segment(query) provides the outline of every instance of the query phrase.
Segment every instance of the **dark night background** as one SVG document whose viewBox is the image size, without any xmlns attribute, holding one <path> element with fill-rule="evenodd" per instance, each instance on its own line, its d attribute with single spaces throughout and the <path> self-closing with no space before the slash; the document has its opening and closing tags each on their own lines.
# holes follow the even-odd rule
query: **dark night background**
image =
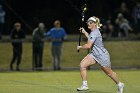
<svg viewBox="0 0 140 93">
<path fill-rule="evenodd" d="M 0 0 L 0 2 L 3 6 L 3 7 L 6 12 L 6 22 L 5 26 L 6 28 L 4 34 L 9 34 L 11 29 L 12 29 L 14 22 L 20 21 L 23 25 L 24 30 L 25 29 L 27 34 L 31 34 L 33 29 L 36 27 L 38 22 L 44 22 L 48 31 L 53 25 L 53 21 L 57 19 L 61 20 L 62 24 L 62 26 L 66 29 L 67 33 L 72 34 L 76 33 L 77 29 L 80 27 L 81 21 L 81 7 L 84 3 L 84 0 Z M 89 17 L 94 15 L 100 17 L 103 21 L 109 15 L 113 16 L 114 19 L 116 17 L 115 10 L 120 7 L 121 2 L 125 1 L 129 7 L 128 7 L 130 10 L 131 11 L 135 4 L 136 3 L 132 0 L 88 0 L 86 1 L 88 9 L 85 15 L 86 15 L 85 18 L 86 19 Z"/>
</svg>

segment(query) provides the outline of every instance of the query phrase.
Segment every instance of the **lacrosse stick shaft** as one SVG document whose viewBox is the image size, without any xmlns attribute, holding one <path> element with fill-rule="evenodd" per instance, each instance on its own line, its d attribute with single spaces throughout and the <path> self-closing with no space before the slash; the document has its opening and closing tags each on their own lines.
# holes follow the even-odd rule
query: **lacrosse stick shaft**
<svg viewBox="0 0 140 93">
<path fill-rule="evenodd" d="M 86 4 L 84 4 L 82 14 L 82 20 L 81 27 L 83 27 L 84 20 L 84 16 L 87 8 L 86 9 Z M 82 30 L 81 28 L 79 36 L 79 47 L 81 44 L 80 45 L 81 42 Z M 79 49 L 78 52 L 80 51 Z"/>
</svg>

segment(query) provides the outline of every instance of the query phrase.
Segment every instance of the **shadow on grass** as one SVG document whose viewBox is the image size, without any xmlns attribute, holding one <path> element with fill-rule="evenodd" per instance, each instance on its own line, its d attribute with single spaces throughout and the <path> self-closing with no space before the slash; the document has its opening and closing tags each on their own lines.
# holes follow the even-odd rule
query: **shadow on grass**
<svg viewBox="0 0 140 93">
<path fill-rule="evenodd" d="M 109 92 L 97 91 L 87 90 L 89 91 L 77 91 L 77 93 L 109 93 Z"/>
<path fill-rule="evenodd" d="M 62 90 L 62 93 L 64 92 L 65 93 L 65 92 L 70 93 L 113 93 L 108 91 L 107 92 L 103 91 L 102 91 L 98 90 L 100 91 L 96 90 L 98 91 L 94 90 L 90 90 L 84 91 L 79 91 L 71 89 L 71 87 L 66 87 L 68 88 L 64 87 L 66 88 L 63 87 L 57 86 L 46 86 L 52 88 L 59 91 L 60 90 Z"/>
<path fill-rule="evenodd" d="M 26 81 L 19 81 L 13 80 L 9 80 L 9 81 L 14 83 L 15 84 L 24 84 L 28 86 L 28 85 L 33 87 L 38 86 L 39 88 L 39 86 L 43 88 L 45 91 L 46 89 L 46 88 L 51 90 L 51 93 L 53 90 L 53 93 L 60 93 L 59 91 L 61 91 L 61 93 L 63 93 L 67 92 L 65 93 L 112 93 L 110 92 L 99 91 L 97 90 L 98 91 L 94 90 L 80 91 L 78 91 L 75 89 L 71 89 L 71 86 L 67 86 L 63 85 L 65 86 L 61 85 L 63 86 L 59 85 L 51 85 L 53 86 L 49 85 L 42 85 L 38 83 L 34 83 Z M 22 85 L 21 86 L 22 88 Z"/>
</svg>

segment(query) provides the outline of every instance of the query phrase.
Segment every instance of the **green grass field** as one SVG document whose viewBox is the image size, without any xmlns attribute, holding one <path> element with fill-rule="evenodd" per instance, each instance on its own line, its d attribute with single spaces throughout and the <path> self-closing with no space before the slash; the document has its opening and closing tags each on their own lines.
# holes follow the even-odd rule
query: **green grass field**
<svg viewBox="0 0 140 93">
<path fill-rule="evenodd" d="M 117 93 L 117 88 L 114 82 L 101 71 L 99 70 L 92 70 L 88 71 L 88 84 L 90 89 L 88 91 L 82 92 L 77 92 L 76 89 L 78 87 L 81 85 L 81 79 L 79 71 L 58 71 L 34 72 L 4 72 L 0 73 L 0 93 Z M 123 82 L 125 83 L 125 86 L 124 93 L 140 93 L 140 70 L 115 70 L 120 77 Z"/>
<path fill-rule="evenodd" d="M 109 52 L 110 53 L 112 66 L 133 66 L 135 67 L 140 66 L 140 42 L 138 41 L 107 41 L 109 42 L 104 42 L 105 46 Z M 76 47 L 78 43 L 76 42 L 64 42 L 62 60 L 62 68 L 73 67 L 77 67 L 78 69 L 80 62 L 87 53 L 87 51 L 85 50 L 81 50 L 80 53 L 77 53 Z M 3 69 L 9 69 L 9 64 L 11 60 L 12 56 L 12 48 L 11 43 L 0 43 L 0 70 Z M 23 53 L 21 65 L 21 69 L 31 69 L 32 67 L 32 44 L 30 43 L 24 43 L 23 46 Z M 51 50 L 51 46 L 50 42 L 46 42 L 44 48 L 43 62 L 43 66 L 46 70 L 46 68 L 51 68 L 52 66 L 51 57 L 51 53 L 50 48 Z M 83 45 L 86 42 L 82 42 Z"/>
</svg>

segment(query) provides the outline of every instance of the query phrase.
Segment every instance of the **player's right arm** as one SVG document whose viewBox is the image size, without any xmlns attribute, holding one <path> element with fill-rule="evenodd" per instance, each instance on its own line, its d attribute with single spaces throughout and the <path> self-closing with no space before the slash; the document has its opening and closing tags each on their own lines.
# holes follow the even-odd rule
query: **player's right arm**
<svg viewBox="0 0 140 93">
<path fill-rule="evenodd" d="M 87 33 L 83 27 L 82 26 L 79 30 L 88 38 L 89 36 L 88 31 Z"/>
</svg>

